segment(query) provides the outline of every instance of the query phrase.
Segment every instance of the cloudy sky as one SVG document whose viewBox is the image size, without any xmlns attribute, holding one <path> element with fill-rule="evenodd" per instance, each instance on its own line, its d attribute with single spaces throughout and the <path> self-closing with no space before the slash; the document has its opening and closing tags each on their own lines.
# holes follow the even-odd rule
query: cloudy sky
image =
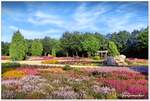
<svg viewBox="0 0 150 101">
<path fill-rule="evenodd" d="M 121 30 L 126 30 L 131 32 L 132 30 L 137 29 L 144 28 L 148 26 L 148 6 L 147 2 L 2 2 L 2 41 L 5 41 L 10 42 L 12 36 L 15 31 L 19 29 L 25 38 L 31 39 L 36 38 L 42 38 L 46 36 L 49 36 L 53 38 L 60 38 L 65 31 L 71 31 L 92 32 L 99 32 L 105 35 L 112 32 L 117 32 Z"/>
</svg>

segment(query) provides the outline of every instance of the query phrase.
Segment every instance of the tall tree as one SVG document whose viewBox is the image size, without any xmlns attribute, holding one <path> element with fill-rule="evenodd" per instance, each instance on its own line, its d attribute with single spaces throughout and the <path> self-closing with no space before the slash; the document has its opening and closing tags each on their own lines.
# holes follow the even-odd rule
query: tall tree
<svg viewBox="0 0 150 101">
<path fill-rule="evenodd" d="M 70 32 L 67 32 L 63 33 L 63 35 L 60 40 L 61 44 L 61 46 L 65 52 L 67 57 L 68 55 L 69 57 L 70 46 L 72 45 L 70 44 L 71 38 L 71 33 Z"/>
<path fill-rule="evenodd" d="M 26 53 L 26 43 L 24 39 L 24 38 L 18 30 L 17 32 L 15 32 L 12 38 L 12 41 L 11 41 L 9 53 L 12 60 L 21 60 L 25 59 Z"/>
<path fill-rule="evenodd" d="M 43 51 L 43 46 L 41 42 L 39 41 L 41 40 L 35 39 L 32 43 L 31 50 L 32 56 L 41 56 Z"/>
<path fill-rule="evenodd" d="M 115 44 L 116 44 L 119 51 L 122 52 L 123 49 L 127 47 L 126 46 L 127 41 L 130 37 L 130 33 L 126 31 L 121 31 L 117 33 L 113 33 L 111 36 L 111 41 L 115 42 Z"/>
<path fill-rule="evenodd" d="M 139 43 L 139 47 L 142 48 L 147 48 L 148 50 L 148 29 L 145 29 L 144 31 L 140 33 L 138 37 Z"/>
<path fill-rule="evenodd" d="M 9 49 L 10 43 L 6 42 L 3 42 L 2 40 L 1 44 L 1 48 L 2 52 L 1 50 L 2 53 L 0 54 L 7 56 L 9 55 Z"/>
<path fill-rule="evenodd" d="M 26 39 L 27 51 L 27 55 L 30 56 L 31 56 L 31 48 L 33 40 Z"/>
<path fill-rule="evenodd" d="M 44 37 L 46 38 L 42 39 L 43 49 L 44 55 L 45 55 L 49 54 L 52 49 L 52 39 L 49 37 Z"/>
<path fill-rule="evenodd" d="M 84 40 L 81 42 L 82 44 L 83 49 L 86 51 L 87 51 L 88 55 L 89 58 L 91 55 L 95 55 L 96 51 L 98 51 L 100 47 L 98 39 L 91 34 L 87 33 L 84 35 Z"/>
<path fill-rule="evenodd" d="M 116 45 L 113 41 L 109 41 L 108 44 L 108 54 L 111 56 L 115 56 L 119 55 L 119 52 Z"/>
</svg>

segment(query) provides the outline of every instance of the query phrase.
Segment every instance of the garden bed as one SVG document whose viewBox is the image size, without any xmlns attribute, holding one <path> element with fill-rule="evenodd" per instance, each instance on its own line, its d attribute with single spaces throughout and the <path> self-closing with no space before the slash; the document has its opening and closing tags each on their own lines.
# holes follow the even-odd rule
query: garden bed
<svg viewBox="0 0 150 101">
<path fill-rule="evenodd" d="M 147 74 L 142 74 L 139 72 L 135 71 L 132 69 L 124 67 L 120 67 L 116 68 L 114 67 L 86 68 L 72 68 L 68 66 L 66 68 L 66 66 L 62 68 L 56 67 L 47 67 L 43 68 L 36 66 L 37 67 L 31 66 L 33 67 L 27 66 L 21 66 L 10 70 L 4 71 L 2 75 L 2 98 L 5 99 L 18 99 L 23 98 L 21 99 L 32 98 L 37 99 L 41 98 L 48 99 L 123 99 L 134 99 L 132 98 L 141 99 L 147 99 L 148 97 L 148 78 Z"/>
</svg>

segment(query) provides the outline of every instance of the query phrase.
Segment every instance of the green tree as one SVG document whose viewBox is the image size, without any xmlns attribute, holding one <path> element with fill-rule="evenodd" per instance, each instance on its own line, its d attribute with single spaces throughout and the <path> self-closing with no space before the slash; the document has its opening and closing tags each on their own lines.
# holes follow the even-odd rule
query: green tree
<svg viewBox="0 0 150 101">
<path fill-rule="evenodd" d="M 63 35 L 60 40 L 62 49 L 63 49 L 67 57 L 69 56 L 69 53 L 71 45 L 70 43 L 71 41 L 71 33 L 70 32 L 67 32 L 63 33 Z"/>
<path fill-rule="evenodd" d="M 12 38 L 12 41 L 11 41 L 9 53 L 12 60 L 21 60 L 25 59 L 26 53 L 26 43 L 24 39 L 24 38 L 18 30 L 17 32 L 15 32 Z"/>
<path fill-rule="evenodd" d="M 130 33 L 126 31 L 121 31 L 117 33 L 113 33 L 111 36 L 111 41 L 112 41 L 116 44 L 119 51 L 122 52 L 123 49 L 126 48 L 126 44 L 128 40 L 130 37 Z"/>
<path fill-rule="evenodd" d="M 27 50 L 26 48 L 27 54 L 29 56 L 31 56 L 31 48 L 33 40 L 26 39 Z"/>
<path fill-rule="evenodd" d="M 10 43 L 6 42 L 3 42 L 2 40 L 1 44 L 1 48 L 2 52 L 1 50 L 2 53 L 0 54 L 7 56 L 9 55 L 9 49 Z"/>
<path fill-rule="evenodd" d="M 42 39 L 43 49 L 44 55 L 45 55 L 49 54 L 52 49 L 52 39 L 49 37 L 44 37 L 46 38 Z"/>
<path fill-rule="evenodd" d="M 56 54 L 60 49 L 60 41 L 55 39 L 52 39 L 51 42 L 51 52 L 52 56 L 56 56 Z"/>
<path fill-rule="evenodd" d="M 148 48 L 148 29 L 145 29 L 144 31 L 140 33 L 138 37 L 139 43 L 139 48 Z"/>
<path fill-rule="evenodd" d="M 116 45 L 113 41 L 109 41 L 108 44 L 108 54 L 112 56 L 116 56 L 120 54 L 119 53 Z"/>
<path fill-rule="evenodd" d="M 85 51 L 87 51 L 88 55 L 89 58 L 91 55 L 95 55 L 96 51 L 98 51 L 100 47 L 98 39 L 91 34 L 86 33 L 84 36 L 84 41 L 80 42 L 82 43 L 82 46 Z"/>
<path fill-rule="evenodd" d="M 78 55 L 78 53 L 82 51 L 82 44 L 81 46 L 82 39 L 82 35 L 80 35 L 80 33 L 76 31 L 71 34 L 71 39 L 69 43 L 70 43 L 70 50 L 72 51 L 73 55 L 79 56 Z"/>
<path fill-rule="evenodd" d="M 39 41 L 41 40 L 36 39 L 32 42 L 31 51 L 32 56 L 41 56 L 43 51 L 43 47 L 41 42 Z"/>
</svg>

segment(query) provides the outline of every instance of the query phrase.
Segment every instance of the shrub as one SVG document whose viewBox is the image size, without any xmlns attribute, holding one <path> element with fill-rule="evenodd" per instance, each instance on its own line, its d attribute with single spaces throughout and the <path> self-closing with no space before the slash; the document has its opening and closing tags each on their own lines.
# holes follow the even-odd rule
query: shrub
<svg viewBox="0 0 150 101">
<path fill-rule="evenodd" d="M 15 70 L 10 70 L 12 71 L 8 71 L 1 75 L 5 78 L 20 78 L 26 75 L 25 74 L 23 71 Z"/>
<path fill-rule="evenodd" d="M 2 68 L 9 67 L 20 67 L 20 64 L 18 63 L 11 63 L 7 62 L 9 63 L 2 63 Z"/>
<path fill-rule="evenodd" d="M 63 70 L 71 70 L 73 68 L 69 66 L 71 65 L 65 65 L 63 68 Z"/>
<path fill-rule="evenodd" d="M 46 60 L 41 62 L 44 64 L 55 64 L 59 62 L 56 60 Z"/>
<path fill-rule="evenodd" d="M 22 66 L 18 63 L 2 63 L 2 74 L 5 72 L 12 70 L 15 68 Z"/>
<path fill-rule="evenodd" d="M 64 73 L 64 70 L 61 68 L 55 67 L 54 69 L 53 67 L 51 68 L 42 69 L 38 69 L 38 71 L 43 72 L 58 73 Z"/>
<path fill-rule="evenodd" d="M 80 68 L 74 68 L 73 70 L 76 72 L 81 72 Z"/>
<path fill-rule="evenodd" d="M 94 56 L 93 59 L 96 60 L 100 60 L 101 59 L 100 56 Z"/>
</svg>

